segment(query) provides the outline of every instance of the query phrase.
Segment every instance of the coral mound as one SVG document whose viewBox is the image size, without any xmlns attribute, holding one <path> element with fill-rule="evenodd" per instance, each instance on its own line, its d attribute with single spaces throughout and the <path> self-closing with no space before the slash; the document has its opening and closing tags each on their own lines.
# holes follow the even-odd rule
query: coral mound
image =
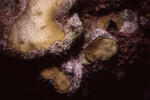
<svg viewBox="0 0 150 100">
<path fill-rule="evenodd" d="M 28 5 L 28 7 L 22 16 L 20 16 L 20 18 L 16 20 L 14 24 L 12 25 L 8 39 L 8 41 L 9 47 L 17 51 L 24 53 L 34 50 L 45 49 L 47 49 L 57 41 L 59 41 L 63 39 L 65 35 L 65 32 L 59 27 L 55 21 L 55 17 L 57 10 L 57 9 L 60 5 L 60 2 L 62 2 L 62 0 L 29 0 Z"/>
<path fill-rule="evenodd" d="M 2 45 L 1 49 L 6 49 L 11 56 L 16 55 L 26 59 L 29 59 L 45 55 L 45 54 L 49 53 L 60 55 L 61 53 L 65 53 L 70 48 L 72 44 L 82 32 L 82 24 L 78 16 L 78 14 L 72 14 L 72 15 L 69 13 L 72 7 L 76 4 L 76 0 L 72 1 L 68 0 L 35 0 L 37 1 L 31 0 L 24 0 L 25 4 L 21 5 L 22 2 L 20 2 L 20 6 L 18 9 L 22 9 L 22 6 L 25 6 L 23 11 L 22 12 L 22 13 L 17 16 L 11 15 L 13 19 L 13 21 L 9 22 L 10 18 L 1 23 L 9 23 L 9 25 L 1 25 L 0 27 L 2 36 L 0 40 L 2 41 L 1 44 Z M 6 14 L 2 15 L 0 16 L 6 16 L 4 15 Z M 5 13 L 9 12 L 9 10 Z M 74 28 L 74 30 L 71 29 Z M 68 19 L 63 19 L 66 18 Z"/>
</svg>

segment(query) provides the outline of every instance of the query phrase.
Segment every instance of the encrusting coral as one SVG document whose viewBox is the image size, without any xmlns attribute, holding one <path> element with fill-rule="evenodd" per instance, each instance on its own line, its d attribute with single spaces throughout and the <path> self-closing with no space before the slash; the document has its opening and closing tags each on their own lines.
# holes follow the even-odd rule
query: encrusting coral
<svg viewBox="0 0 150 100">
<path fill-rule="evenodd" d="M 45 69 L 40 73 L 40 76 L 46 79 L 52 80 L 54 85 L 54 86 L 59 93 L 67 93 L 70 87 L 71 83 L 70 79 L 56 67 L 53 67 Z"/>
<path fill-rule="evenodd" d="M 5 52 L 12 56 L 17 56 L 21 57 L 25 59 L 29 59 L 39 57 L 47 54 L 51 54 L 59 56 L 64 53 L 64 54 L 68 54 L 66 52 L 70 50 L 74 43 L 83 36 L 82 40 L 83 39 L 80 51 L 76 56 L 72 56 L 60 64 L 60 66 L 54 66 L 46 68 L 39 73 L 39 77 L 45 80 L 50 80 L 57 92 L 63 94 L 67 94 L 76 92 L 79 88 L 82 82 L 83 77 L 88 73 L 102 69 L 106 69 L 112 67 L 112 69 L 121 66 L 121 65 L 133 63 L 147 48 L 145 45 L 149 45 L 150 42 L 147 38 L 150 30 L 150 12 L 148 4 L 148 0 L 141 1 L 141 9 L 137 8 L 128 7 L 120 6 L 129 1 L 121 0 L 5 0 L 0 2 L 0 51 Z M 113 61 L 113 64 L 108 64 Z M 63 59 L 63 55 L 61 58 Z M 106 66 L 110 66 L 106 68 Z M 88 69 L 90 66 L 90 70 Z M 4 5 L 9 4 L 6 6 Z"/>
<path fill-rule="evenodd" d="M 7 48 L 5 49 L 9 50 L 7 51 L 20 56 L 27 59 L 31 58 L 35 58 L 37 56 L 42 56 L 49 52 L 55 54 L 59 55 L 60 53 L 64 52 L 69 49 L 71 45 L 81 33 L 82 31 L 82 24 L 77 14 L 72 15 L 68 15 L 71 8 L 75 5 L 76 1 L 77 0 L 64 0 L 66 1 L 60 0 L 35 0 L 37 1 L 29 0 L 23 0 L 25 1 L 21 1 L 18 5 L 24 3 L 24 9 L 22 12 L 22 14 L 17 16 L 19 18 L 15 18 L 10 26 L 11 27 L 6 28 L 6 33 L 4 30 L 3 33 L 2 40 L 5 35 L 2 46 L 3 45 L 2 49 Z M 64 16 L 68 19 L 63 21 Z M 3 16 L 5 15 L 0 15 Z M 7 32 L 8 29 L 8 34 Z"/>
<path fill-rule="evenodd" d="M 81 84 L 84 73 L 85 74 L 84 70 L 85 68 L 83 67 L 93 62 L 95 62 L 99 60 L 102 61 L 106 61 L 113 57 L 117 52 L 118 48 L 117 41 L 117 39 L 107 32 L 103 30 L 99 29 L 92 31 L 89 41 L 90 42 L 85 43 L 82 48 L 84 49 L 79 55 L 77 58 L 72 58 L 68 60 L 69 61 L 63 63 L 60 67 L 61 71 L 67 75 L 71 82 L 71 84 L 68 90 L 66 93 L 75 93 L 73 92 L 77 91 Z M 41 72 L 40 77 L 47 80 L 48 79 L 52 80 L 54 79 L 50 77 L 53 77 L 57 71 L 50 72 L 52 71 L 48 70 L 50 71 L 46 71 L 51 68 L 48 68 Z M 56 90 L 60 93 L 64 93 L 66 92 L 59 92 L 57 88 L 55 87 Z M 59 86 L 61 86 L 63 87 L 67 85 L 63 84 Z M 51 78 L 46 78 L 49 77 Z"/>
</svg>

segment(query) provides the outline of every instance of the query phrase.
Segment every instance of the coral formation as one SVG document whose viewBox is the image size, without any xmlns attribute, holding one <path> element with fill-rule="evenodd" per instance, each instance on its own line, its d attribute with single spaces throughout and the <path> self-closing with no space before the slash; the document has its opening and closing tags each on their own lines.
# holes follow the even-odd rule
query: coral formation
<svg viewBox="0 0 150 100">
<path fill-rule="evenodd" d="M 95 61 L 99 59 L 103 61 L 108 60 L 117 53 L 118 46 L 117 45 L 117 39 L 110 34 L 105 31 L 101 29 L 98 29 L 94 30 L 90 37 L 91 37 L 91 41 L 89 41 L 88 46 L 86 42 L 86 45 L 82 48 L 85 48 L 84 53 L 85 51 L 85 56 L 87 59 L 88 60 L 91 62 Z"/>
<path fill-rule="evenodd" d="M 66 1 L 60 0 L 43 0 L 45 1 L 40 0 L 36 1 L 28 0 L 24 0 L 26 8 L 23 12 L 22 15 L 18 16 L 17 17 L 8 29 L 8 33 L 4 31 L 6 33 L 2 33 L 6 36 L 4 43 L 5 44 L 3 48 L 8 48 L 8 51 L 11 52 L 28 59 L 30 58 L 34 58 L 37 56 L 42 56 L 48 52 L 50 53 L 57 54 L 64 52 L 69 49 L 72 43 L 81 33 L 82 28 L 82 24 L 77 14 L 75 14 L 70 17 L 68 16 L 69 14 L 70 9 L 73 7 L 76 2 L 75 0 L 64 0 Z M 63 21 L 60 22 L 59 20 L 63 19 L 64 16 L 68 17 L 66 21 L 61 20 Z M 73 28 L 75 29 L 73 31 L 72 27 Z"/>
<path fill-rule="evenodd" d="M 70 88 L 71 82 L 69 78 L 56 67 L 52 67 L 50 68 L 44 69 L 40 74 L 40 75 L 42 78 L 52 80 L 55 88 L 58 92 L 63 94 L 68 92 L 69 88 Z"/>
<path fill-rule="evenodd" d="M 44 80 L 50 80 L 56 91 L 62 94 L 67 94 L 76 92 L 79 88 L 82 82 L 83 77 L 88 73 L 104 69 L 105 70 L 110 69 L 112 72 L 119 71 L 118 68 L 123 65 L 133 63 L 138 57 L 138 60 L 145 50 L 149 49 L 150 42 L 149 38 L 150 26 L 150 11 L 149 0 L 140 1 L 140 5 L 136 8 L 132 8 L 129 1 L 121 0 L 5 0 L 0 2 L 0 51 L 5 52 L 12 56 L 17 56 L 21 57 L 25 59 L 29 59 L 39 57 L 48 54 L 53 54 L 53 56 L 60 56 L 63 61 L 59 66 L 54 66 L 46 68 L 39 73 L 40 78 Z M 78 39 L 83 39 L 82 43 L 76 44 L 81 48 L 77 54 L 71 55 L 66 59 L 68 52 L 75 53 L 71 48 L 77 43 Z M 60 54 L 65 54 L 65 56 L 61 56 Z M 129 5 L 125 5 L 128 1 Z M 126 72 L 121 72 L 119 73 L 123 74 Z"/>
</svg>

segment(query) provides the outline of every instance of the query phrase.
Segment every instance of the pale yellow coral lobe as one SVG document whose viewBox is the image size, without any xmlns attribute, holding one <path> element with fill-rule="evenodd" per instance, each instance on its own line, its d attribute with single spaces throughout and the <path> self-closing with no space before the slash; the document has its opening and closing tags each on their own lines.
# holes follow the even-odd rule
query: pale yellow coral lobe
<svg viewBox="0 0 150 100">
<path fill-rule="evenodd" d="M 60 70 L 56 67 L 51 67 L 53 68 L 48 68 L 43 70 L 40 74 L 40 76 L 44 78 L 45 79 L 54 79 L 58 74 L 59 72 L 60 74 Z"/>
<path fill-rule="evenodd" d="M 117 46 L 116 42 L 113 38 L 109 38 L 100 37 L 96 38 L 93 42 L 92 40 L 92 44 L 91 42 L 90 45 L 86 48 L 85 53 L 86 51 L 85 55 L 88 60 L 93 62 L 94 61 L 98 60 L 99 59 L 104 61 L 105 60 L 109 60 L 112 56 L 116 54 L 117 50 Z"/>
<path fill-rule="evenodd" d="M 71 81 L 70 80 L 65 74 L 60 71 L 62 70 L 60 70 L 56 67 L 52 67 L 50 68 L 44 69 L 40 74 L 41 77 L 45 79 L 53 80 L 54 86 L 54 87 L 58 92 L 64 94 L 62 93 L 67 93 L 68 92 L 71 85 Z"/>
<path fill-rule="evenodd" d="M 33 50 L 42 50 L 40 49 L 46 50 L 56 42 L 64 39 L 65 33 L 65 32 L 60 29 L 60 28 L 54 20 L 57 10 L 61 4 L 62 4 L 63 0 L 29 0 L 27 8 L 23 15 L 18 18 L 12 26 L 10 32 L 10 34 L 8 38 L 8 43 L 10 48 L 12 48 L 17 51 L 24 53 L 29 52 Z"/>
</svg>

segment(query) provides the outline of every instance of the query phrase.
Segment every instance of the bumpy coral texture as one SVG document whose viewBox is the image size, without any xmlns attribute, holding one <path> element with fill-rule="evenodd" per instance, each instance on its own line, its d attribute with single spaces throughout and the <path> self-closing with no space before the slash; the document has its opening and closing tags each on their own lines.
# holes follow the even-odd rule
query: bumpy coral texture
<svg viewBox="0 0 150 100">
<path fill-rule="evenodd" d="M 60 54 L 64 52 L 70 48 L 72 44 L 77 38 L 81 33 L 82 28 L 82 24 L 77 14 L 69 14 L 71 8 L 75 5 L 76 1 L 77 0 L 50 0 L 52 1 L 46 0 L 33 1 L 31 0 L 25 0 L 23 1 L 15 1 L 10 3 L 7 8 L 7 5 L 6 7 L 8 10 L 4 11 L 4 15 L 0 15 L 2 16 L 2 20 L 5 19 L 2 23 L 3 25 L 0 26 L 1 32 L 1 40 L 0 38 L 2 48 L 0 49 L 6 49 L 10 55 L 20 56 L 21 57 L 25 59 L 29 59 L 34 58 L 38 56 L 42 56 L 48 53 L 56 54 Z M 6 18 L 4 17 L 7 16 L 7 12 L 9 15 L 9 8 L 10 6 L 14 7 L 16 9 L 21 9 L 20 13 L 12 9 L 12 13 L 10 13 L 10 17 Z M 5 2 L 3 2 L 2 1 L 2 6 L 5 5 Z M 63 21 L 64 16 L 68 19 L 64 20 Z M 6 0 L 6 5 L 7 3 L 9 4 L 9 0 L 7 2 Z M 4 25 L 7 21 L 8 25 Z M 72 31 L 71 28 L 75 28 Z M 11 16 L 13 18 L 11 21 Z M 59 49 L 56 48 L 59 46 Z M 12 14 L 15 13 L 15 15 Z"/>
<path fill-rule="evenodd" d="M 32 50 L 41 49 L 47 49 L 53 44 L 57 41 L 59 41 L 63 39 L 65 35 L 65 33 L 59 29 L 59 27 L 54 21 L 55 14 L 58 7 L 59 5 L 60 7 L 59 0 L 42 0 L 44 1 L 39 0 L 37 1 L 29 0 L 28 5 L 28 7 L 24 14 L 15 22 L 11 28 L 9 38 L 8 36 L 9 46 L 10 47 L 16 50 L 24 53 L 28 52 Z M 51 3 L 48 3 L 49 2 Z M 56 34 L 53 34 L 54 33 Z"/>
<path fill-rule="evenodd" d="M 27 0 L 21 0 L 5 0 L 0 2 L 0 13 L 6 16 L 0 16 L 0 46 L 5 52 L 5 49 L 16 49 L 11 54 L 12 56 L 16 50 L 24 54 L 20 54 L 24 58 L 34 58 L 37 56 L 42 56 L 48 53 L 55 54 L 52 56 L 60 56 L 60 53 L 64 53 L 64 55 L 60 57 L 62 60 L 61 64 L 57 66 L 48 66 L 38 74 L 44 83 L 46 79 L 52 84 L 58 93 L 65 94 L 73 93 L 77 91 L 80 87 L 86 74 L 92 73 L 101 70 L 110 71 L 118 69 L 122 65 L 134 63 L 135 60 L 140 59 L 141 55 L 149 48 L 150 42 L 149 40 L 150 36 L 149 34 L 150 30 L 150 11 L 149 0 L 141 1 L 140 5 L 136 8 L 131 7 L 132 4 L 128 1 L 122 0 Z M 72 50 L 73 44 L 80 47 L 80 51 L 76 53 Z M 77 39 L 82 39 L 82 43 L 78 43 Z M 70 52 L 74 55 L 69 55 Z M 126 72 L 119 72 L 124 74 Z"/>
</svg>

